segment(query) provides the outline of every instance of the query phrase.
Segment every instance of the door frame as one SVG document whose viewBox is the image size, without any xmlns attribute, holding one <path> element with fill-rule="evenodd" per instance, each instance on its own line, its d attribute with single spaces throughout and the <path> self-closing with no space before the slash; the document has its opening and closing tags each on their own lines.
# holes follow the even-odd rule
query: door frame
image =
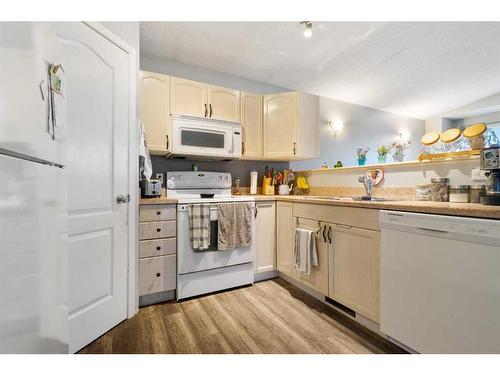
<svg viewBox="0 0 500 375">
<path fill-rule="evenodd" d="M 128 54 L 129 72 L 129 113 L 128 136 L 128 193 L 130 197 L 127 210 L 128 238 L 127 253 L 128 257 L 127 288 L 127 318 L 130 318 L 138 312 L 138 237 L 139 229 L 138 220 L 139 202 L 138 185 L 139 175 L 137 131 L 137 96 L 138 70 L 137 57 L 138 51 L 99 22 L 91 22 L 83 21 L 81 22 L 114 44 Z"/>
</svg>

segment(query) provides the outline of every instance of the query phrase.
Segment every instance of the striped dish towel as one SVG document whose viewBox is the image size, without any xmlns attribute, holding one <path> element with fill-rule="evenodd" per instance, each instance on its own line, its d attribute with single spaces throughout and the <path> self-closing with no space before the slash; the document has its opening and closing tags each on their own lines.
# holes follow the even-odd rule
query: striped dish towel
<svg viewBox="0 0 500 375">
<path fill-rule="evenodd" d="M 193 250 L 198 251 L 202 251 L 208 249 L 210 245 L 210 203 L 203 203 L 201 204 L 192 204 L 188 205 L 189 227 L 189 234 Z"/>
</svg>

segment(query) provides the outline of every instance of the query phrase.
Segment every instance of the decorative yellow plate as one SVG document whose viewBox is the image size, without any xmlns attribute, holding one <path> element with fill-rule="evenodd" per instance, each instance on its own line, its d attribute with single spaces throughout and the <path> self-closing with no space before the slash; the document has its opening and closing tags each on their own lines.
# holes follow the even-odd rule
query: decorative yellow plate
<svg viewBox="0 0 500 375">
<path fill-rule="evenodd" d="M 421 137 L 421 142 L 422 144 L 428 146 L 433 144 L 438 141 L 440 136 L 439 133 L 435 132 L 430 132 Z"/>
<path fill-rule="evenodd" d="M 446 143 L 450 143 L 455 141 L 459 138 L 461 134 L 461 130 L 457 128 L 451 128 L 453 129 L 449 129 L 442 133 L 441 132 L 440 138 L 442 142 Z"/>
<path fill-rule="evenodd" d="M 486 124 L 482 123 L 477 123 L 469 126 L 465 129 L 463 133 L 466 138 L 475 138 L 479 137 L 485 133 L 487 129 L 487 128 Z"/>
</svg>

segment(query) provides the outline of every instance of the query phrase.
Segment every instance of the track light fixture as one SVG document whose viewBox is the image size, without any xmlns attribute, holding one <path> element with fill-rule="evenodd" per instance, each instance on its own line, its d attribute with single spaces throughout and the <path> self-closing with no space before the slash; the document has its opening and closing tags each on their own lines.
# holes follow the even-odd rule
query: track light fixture
<svg viewBox="0 0 500 375">
<path fill-rule="evenodd" d="M 312 22 L 308 21 L 303 21 L 299 23 L 302 24 L 306 25 L 303 33 L 305 37 L 310 38 L 312 35 Z"/>
</svg>

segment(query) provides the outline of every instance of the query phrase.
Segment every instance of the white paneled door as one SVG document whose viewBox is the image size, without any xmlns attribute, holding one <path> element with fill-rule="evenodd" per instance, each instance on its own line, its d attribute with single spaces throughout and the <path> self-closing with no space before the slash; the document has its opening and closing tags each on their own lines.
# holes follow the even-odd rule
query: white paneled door
<svg viewBox="0 0 500 375">
<path fill-rule="evenodd" d="M 118 202 L 118 195 L 128 196 L 128 137 L 129 65 L 128 54 L 85 24 L 75 22 L 56 24 L 56 30 L 65 50 L 66 95 L 67 99 L 67 166 L 68 188 L 69 230 L 68 250 L 69 254 L 69 340 L 70 352 L 76 352 L 127 317 L 127 273 L 128 241 L 127 204 Z"/>
</svg>

